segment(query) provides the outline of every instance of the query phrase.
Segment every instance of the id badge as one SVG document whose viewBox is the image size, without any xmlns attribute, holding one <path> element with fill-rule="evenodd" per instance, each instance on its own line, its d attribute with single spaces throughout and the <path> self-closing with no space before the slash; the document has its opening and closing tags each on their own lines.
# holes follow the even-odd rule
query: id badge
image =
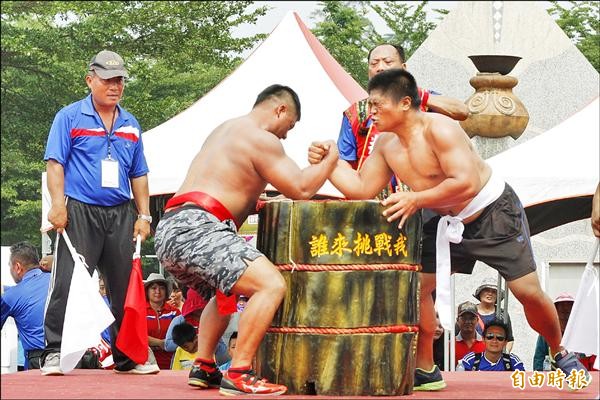
<svg viewBox="0 0 600 400">
<path fill-rule="evenodd" d="M 109 159 L 105 159 L 101 161 L 102 187 L 113 188 L 119 188 L 119 164 L 117 160 Z"/>
</svg>

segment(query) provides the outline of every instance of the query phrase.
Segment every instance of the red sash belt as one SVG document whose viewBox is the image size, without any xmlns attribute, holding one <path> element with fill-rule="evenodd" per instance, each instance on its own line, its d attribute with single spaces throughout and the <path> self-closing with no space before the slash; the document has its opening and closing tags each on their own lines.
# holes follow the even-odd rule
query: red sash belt
<svg viewBox="0 0 600 400">
<path fill-rule="evenodd" d="M 216 217 L 221 221 L 229 219 L 233 220 L 238 230 L 241 225 L 224 205 L 216 199 L 206 193 L 195 191 L 172 197 L 165 205 L 165 210 L 171 208 L 177 207 L 189 202 L 199 206 Z M 235 294 L 227 296 L 219 290 L 217 290 L 216 297 L 218 310 L 220 314 L 225 315 L 231 314 L 237 311 L 237 300 Z"/>
<path fill-rule="evenodd" d="M 209 212 L 215 216 L 221 221 L 229 219 L 233 220 L 237 228 L 239 229 L 241 225 L 224 205 L 216 199 L 204 192 L 194 191 L 172 197 L 165 205 L 165 210 L 171 208 L 183 205 L 188 202 L 194 203 L 195 204 Z"/>
</svg>

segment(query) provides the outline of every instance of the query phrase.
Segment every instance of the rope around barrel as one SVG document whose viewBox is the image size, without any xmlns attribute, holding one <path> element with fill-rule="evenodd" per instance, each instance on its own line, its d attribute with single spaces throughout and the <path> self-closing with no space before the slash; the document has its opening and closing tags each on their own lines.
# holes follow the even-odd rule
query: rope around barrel
<svg viewBox="0 0 600 400">
<path fill-rule="evenodd" d="M 418 271 L 422 270 L 420 265 L 402 264 L 346 264 L 348 265 L 340 264 L 333 264 L 329 265 L 325 264 L 277 264 L 276 266 L 279 270 L 286 271 L 345 271 L 368 270 L 374 271 L 379 270 L 393 270 Z"/>
<path fill-rule="evenodd" d="M 380 326 L 351 328 L 323 328 L 301 327 L 270 327 L 266 332 L 273 333 L 283 333 L 290 334 L 288 333 L 311 334 L 358 334 L 381 333 L 397 333 L 418 332 L 419 330 L 418 326 L 406 325 L 396 325 L 394 326 Z"/>
</svg>

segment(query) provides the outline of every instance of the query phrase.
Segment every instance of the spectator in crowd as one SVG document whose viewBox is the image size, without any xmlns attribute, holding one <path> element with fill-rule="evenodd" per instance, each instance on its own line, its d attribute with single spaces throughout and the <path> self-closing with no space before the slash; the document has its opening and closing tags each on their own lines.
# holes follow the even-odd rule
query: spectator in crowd
<svg viewBox="0 0 600 400">
<path fill-rule="evenodd" d="M 472 371 L 513 371 L 517 370 L 524 371 L 524 366 L 521 360 L 513 353 L 506 353 L 503 351 L 507 337 L 508 327 L 506 323 L 501 320 L 495 319 L 486 324 L 483 335 L 485 343 L 485 348 L 483 352 L 471 352 L 464 356 L 460 361 L 457 370 Z"/>
<path fill-rule="evenodd" d="M 168 302 L 171 306 L 181 311 L 185 300 L 183 294 L 182 289 L 179 283 L 175 279 L 170 279 L 169 281 L 171 285 L 171 291 Z"/>
<path fill-rule="evenodd" d="M 444 370 L 445 357 L 444 340 L 444 329 L 441 324 L 437 312 L 436 313 L 436 319 L 437 325 L 436 329 L 434 333 L 434 339 L 433 346 L 434 362 L 440 370 Z"/>
<path fill-rule="evenodd" d="M 237 332 L 238 328 L 239 321 L 241 314 L 244 310 L 247 304 L 248 298 L 242 295 L 239 295 L 237 301 L 236 308 L 236 312 L 232 314 L 231 318 L 223 337 L 229 337 L 233 332 Z"/>
<path fill-rule="evenodd" d="M 514 338 L 512 332 L 512 326 L 510 316 L 507 310 L 500 310 L 500 312 L 497 316 L 497 299 L 498 295 L 497 284 L 492 277 L 484 280 L 476 290 L 473 296 L 481 302 L 477 305 L 478 315 L 478 322 L 476 326 L 478 333 L 482 334 L 484 329 L 485 324 L 494 319 L 501 319 L 506 321 L 508 327 L 508 331 L 505 351 L 509 353 L 512 349 L 514 342 Z M 500 290 L 500 302 L 504 297 L 504 290 Z M 505 315 L 507 319 L 503 319 Z"/>
<path fill-rule="evenodd" d="M 235 331 L 231 333 L 231 334 L 228 341 L 228 345 L 227 349 L 230 359 L 232 359 L 234 355 L 237 342 L 237 338 L 238 334 L 237 331 Z M 219 369 L 224 372 L 225 371 L 230 368 L 231 362 L 230 360 L 225 363 L 219 366 Z"/>
<path fill-rule="evenodd" d="M 457 314 L 458 318 L 457 321 L 459 329 L 455 339 L 455 365 L 467 354 L 471 352 L 481 352 L 485 350 L 485 344 L 481 335 L 476 330 L 477 318 L 478 320 L 476 304 L 467 301 L 462 303 L 459 305 Z"/>
<path fill-rule="evenodd" d="M 44 350 L 44 309 L 47 298 L 51 274 L 43 273 L 40 267 L 38 254 L 36 248 L 28 242 L 21 242 L 10 246 L 9 266 L 11 275 L 16 283 L 15 286 L 6 287 L 0 301 L 1 327 L 3 327 L 8 317 L 12 317 L 15 321 L 19 336 L 24 352 L 24 369 L 40 369 L 40 357 Z"/>
<path fill-rule="evenodd" d="M 554 304 L 558 315 L 561 332 L 564 336 L 564 334 L 572 309 L 575 299 L 570 293 L 563 292 L 554 299 Z M 539 335 L 537 341 L 533 361 L 533 370 L 540 371 L 544 370 L 544 361 L 546 356 L 550 357 L 550 350 L 548 344 L 542 335 Z M 596 355 L 587 356 L 581 353 L 576 353 L 581 363 L 589 370 L 594 370 L 593 366 L 596 356 Z"/>
<path fill-rule="evenodd" d="M 199 295 L 194 289 L 187 291 L 188 296 L 182 308 L 182 314 L 175 317 L 171 322 L 166 334 L 164 344 L 164 350 L 170 352 L 175 352 L 178 346 L 173 337 L 173 330 L 178 324 L 186 323 L 194 327 L 198 334 L 199 323 L 202 313 L 207 304 L 207 301 Z M 218 365 L 229 361 L 229 357 L 227 353 L 227 347 L 222 338 L 218 342 L 215 354 L 215 360 Z"/>
<path fill-rule="evenodd" d="M 135 117 L 119 105 L 128 73 L 120 56 L 112 51 L 102 50 L 91 59 L 85 80 L 92 94 L 58 111 L 50 130 L 45 154 L 48 188 L 51 198 L 48 220 L 59 234 L 66 230 L 74 247 L 90 266 L 95 265 L 104 276 L 111 307 L 115 320 L 111 327 L 111 344 L 116 373 L 151 374 L 159 372 L 157 367 L 149 363 L 138 365 L 127 357 L 115 344 L 122 321 L 134 250 L 133 240 L 139 235 L 143 241 L 149 236 L 151 219 L 149 211 L 148 169 L 143 150 L 141 128 Z M 46 348 L 42 360 L 42 375 L 62 375 L 60 356 L 64 319 L 74 262 L 64 240 L 57 235 L 55 276 L 48 302 L 45 323 Z M 137 211 L 133 209 L 131 199 L 132 195 Z"/>
<path fill-rule="evenodd" d="M 248 298 L 244 296 L 240 296 L 238 297 L 237 306 L 237 312 L 240 313 L 244 310 L 247 304 Z"/>
<path fill-rule="evenodd" d="M 171 364 L 171 369 L 176 370 L 191 370 L 195 359 L 198 348 L 198 339 L 197 328 L 185 322 L 183 322 L 169 328 L 172 332 L 172 339 L 177 346 Z M 175 322 L 174 320 L 171 325 Z"/>
<path fill-rule="evenodd" d="M 54 256 L 52 254 L 48 254 L 43 256 L 40 261 L 40 268 L 45 272 L 51 272 L 53 265 L 54 260 Z"/>
<path fill-rule="evenodd" d="M 151 273 L 144 283 L 146 293 L 147 305 L 147 319 L 148 337 L 149 345 L 153 352 L 160 369 L 169 369 L 171 364 L 172 351 L 166 351 L 164 346 L 166 334 L 170 324 L 175 317 L 180 315 L 180 311 L 169 304 L 166 301 L 169 290 L 168 283 L 162 274 L 156 273 Z"/>
</svg>

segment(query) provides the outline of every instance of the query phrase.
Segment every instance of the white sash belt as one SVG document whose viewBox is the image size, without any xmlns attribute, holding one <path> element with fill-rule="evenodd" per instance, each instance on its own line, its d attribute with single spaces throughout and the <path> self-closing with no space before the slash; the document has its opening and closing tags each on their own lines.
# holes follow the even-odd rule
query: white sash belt
<svg viewBox="0 0 600 400">
<path fill-rule="evenodd" d="M 498 199 L 503 192 L 505 187 L 505 182 L 499 177 L 492 173 L 487 183 L 481 190 L 461 212 L 456 216 L 442 216 L 438 223 L 436 242 L 436 306 L 439 316 L 440 322 L 445 329 L 450 329 L 454 321 L 451 321 L 450 288 L 451 261 L 450 254 L 450 243 L 461 243 L 464 226 L 462 221 L 473 215 Z"/>
</svg>

